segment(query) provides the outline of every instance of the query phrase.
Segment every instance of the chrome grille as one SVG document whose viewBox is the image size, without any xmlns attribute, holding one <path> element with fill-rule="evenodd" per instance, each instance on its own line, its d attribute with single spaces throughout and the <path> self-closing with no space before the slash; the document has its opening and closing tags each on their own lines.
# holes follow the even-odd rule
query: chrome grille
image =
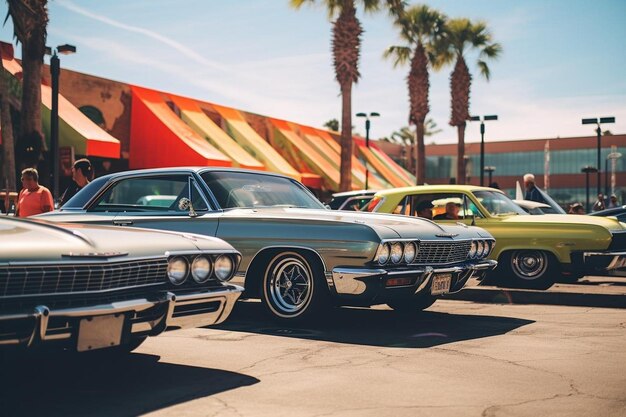
<svg viewBox="0 0 626 417">
<path fill-rule="evenodd" d="M 143 260 L 89 264 L 73 264 L 65 265 L 61 264 L 49 265 L 0 267 L 0 296 L 44 295 L 49 294 L 100 291 L 153 284 L 166 282 L 167 259 L 152 259 L 150 260 Z"/>
<path fill-rule="evenodd" d="M 419 250 L 414 264 L 437 265 L 456 263 L 461 262 L 466 260 L 471 246 L 471 241 L 467 240 L 468 241 L 421 241 L 419 245 Z"/>
</svg>

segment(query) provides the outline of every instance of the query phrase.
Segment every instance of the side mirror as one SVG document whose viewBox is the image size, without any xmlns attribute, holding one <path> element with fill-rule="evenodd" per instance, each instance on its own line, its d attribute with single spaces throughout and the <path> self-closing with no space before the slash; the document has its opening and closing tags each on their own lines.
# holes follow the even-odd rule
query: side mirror
<svg viewBox="0 0 626 417">
<path fill-rule="evenodd" d="M 198 215 L 194 210 L 192 202 L 188 198 L 184 197 L 180 199 L 178 204 L 178 208 L 183 211 L 188 211 L 190 217 L 197 217 Z"/>
</svg>

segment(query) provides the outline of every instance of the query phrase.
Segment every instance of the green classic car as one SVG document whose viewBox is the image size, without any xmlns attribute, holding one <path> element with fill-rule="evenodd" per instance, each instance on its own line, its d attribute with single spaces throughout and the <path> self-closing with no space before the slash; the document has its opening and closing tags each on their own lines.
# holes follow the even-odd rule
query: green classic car
<svg viewBox="0 0 626 417">
<path fill-rule="evenodd" d="M 494 267 L 496 262 L 485 259 L 493 246 L 494 238 L 482 229 L 465 225 L 437 225 L 429 221 L 378 214 L 329 210 L 302 185 L 289 177 L 265 172 L 211 167 L 180 167 L 121 172 L 98 178 L 84 188 L 58 211 L 39 217 L 56 221 L 109 224 L 199 233 L 224 239 L 242 254 L 242 261 L 233 282 L 245 285 L 247 297 L 258 297 L 274 317 L 286 320 L 300 319 L 322 311 L 330 304 L 367 306 L 386 303 L 396 309 L 420 310 L 429 306 L 442 294 L 459 290 Z M 169 205 L 148 205 L 146 196 L 170 196 Z"/>
<path fill-rule="evenodd" d="M 456 185 L 433 185 L 391 189 L 378 192 L 368 206 L 368 211 L 417 216 L 419 211 L 424 216 L 431 215 L 436 222 L 452 224 L 459 223 L 477 225 L 489 231 L 496 239 L 497 244 L 490 257 L 500 263 L 491 276 L 498 285 L 526 288 L 547 289 L 562 275 L 570 281 L 586 275 L 626 275 L 626 225 L 614 219 L 576 215 L 548 214 L 540 216 L 530 216 L 500 190 L 485 187 Z"/>
<path fill-rule="evenodd" d="M 151 230 L 82 225 L 56 225 L 46 222 L 0 217 L 0 355 L 9 349 L 13 350 L 52 346 L 79 352 L 107 348 L 124 353 L 137 347 L 149 336 L 155 336 L 166 330 L 219 324 L 227 318 L 243 288 L 228 283 L 238 266 L 241 255 L 223 240 L 204 236 Z"/>
</svg>

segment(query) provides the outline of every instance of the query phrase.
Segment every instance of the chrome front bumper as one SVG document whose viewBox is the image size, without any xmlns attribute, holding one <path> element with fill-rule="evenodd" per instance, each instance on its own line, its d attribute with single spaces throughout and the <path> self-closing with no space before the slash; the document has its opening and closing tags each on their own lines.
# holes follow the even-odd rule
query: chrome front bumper
<svg viewBox="0 0 626 417">
<path fill-rule="evenodd" d="M 488 271 L 493 269 L 497 266 L 497 262 L 492 260 L 483 260 L 476 264 L 463 264 L 456 266 L 435 268 L 427 266 L 406 270 L 389 271 L 384 269 L 334 268 L 329 278 L 337 295 L 341 297 L 360 297 L 371 299 L 382 296 L 389 297 L 402 290 L 403 296 L 409 293 L 414 295 L 429 290 L 432 278 L 438 274 L 452 274 L 453 280 L 450 292 L 456 292 L 467 286 L 477 285 L 479 279 Z M 390 278 L 406 278 L 412 278 L 411 284 L 403 287 L 386 287 L 385 282 Z"/>
<path fill-rule="evenodd" d="M 611 252 L 583 252 L 583 259 L 584 267 L 586 273 L 596 275 L 607 275 L 626 276 L 626 251 L 613 251 Z"/>
<path fill-rule="evenodd" d="M 19 345 L 27 347 L 43 343 L 64 340 L 68 342 L 80 340 L 81 321 L 89 319 L 111 317 L 113 321 L 120 320 L 123 324 L 119 337 L 122 344 L 133 336 L 154 336 L 168 330 L 211 325 L 221 323 L 229 316 L 236 301 L 243 291 L 242 287 L 230 285 L 221 289 L 176 295 L 169 291 L 159 291 L 154 297 L 140 298 L 116 302 L 80 307 L 55 309 L 41 304 L 28 311 L 19 311 L 6 314 L 0 312 L 0 345 Z M 106 334 L 110 329 L 102 328 L 101 333 Z"/>
</svg>

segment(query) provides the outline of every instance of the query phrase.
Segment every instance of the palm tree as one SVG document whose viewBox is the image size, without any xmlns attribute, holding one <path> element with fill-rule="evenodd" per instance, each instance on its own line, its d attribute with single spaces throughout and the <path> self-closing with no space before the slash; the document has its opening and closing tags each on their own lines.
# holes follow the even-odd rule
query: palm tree
<svg viewBox="0 0 626 417">
<path fill-rule="evenodd" d="M 434 50 L 431 46 L 441 32 L 445 19 L 444 15 L 426 5 L 414 5 L 405 10 L 400 8 L 396 10 L 395 26 L 400 30 L 400 38 L 406 43 L 402 45 L 389 47 L 384 54 L 384 58 L 393 58 L 394 67 L 410 62 L 410 71 L 407 78 L 410 104 L 409 123 L 416 126 L 416 146 L 414 147 L 415 173 L 417 184 L 423 184 L 425 180 L 425 147 L 424 142 L 425 130 L 424 125 L 429 109 L 429 54 Z"/>
<path fill-rule="evenodd" d="M 358 65 L 363 30 L 359 21 L 356 16 L 356 0 L 290 0 L 290 4 L 297 9 L 306 4 L 322 3 L 328 11 L 329 19 L 337 18 L 333 23 L 333 31 L 332 47 L 336 79 L 339 83 L 342 99 L 341 141 L 340 191 L 350 190 L 352 185 L 351 160 L 353 154 L 351 97 L 352 85 L 357 82 L 360 76 Z M 357 2 L 362 5 L 365 12 L 373 12 L 379 9 L 380 0 L 361 0 Z M 399 0 L 388 0 L 387 3 L 391 6 L 403 3 Z"/>
<path fill-rule="evenodd" d="M 10 107 L 7 80 L 8 72 L 5 72 L 2 59 L 0 59 L 0 129 L 2 133 L 3 149 L 2 161 L 3 169 L 2 176 L 4 179 L 4 183 L 0 185 L 0 189 L 5 185 L 7 193 L 16 187 L 15 151 L 13 129 Z M 8 207 L 6 209 L 8 213 Z"/>
<path fill-rule="evenodd" d="M 433 66 L 436 70 L 447 64 L 456 62 L 450 78 L 451 88 L 451 118 L 449 124 L 457 127 L 458 137 L 457 166 L 457 183 L 465 184 L 464 138 L 466 121 L 470 119 L 469 102 L 471 83 L 472 77 L 466 64 L 465 55 L 467 50 L 474 49 L 478 51 L 477 65 L 481 74 L 486 80 L 490 80 L 490 70 L 485 59 L 495 59 L 503 52 L 500 44 L 493 42 L 492 34 L 488 31 L 486 23 L 481 21 L 474 23 L 465 18 L 450 19 L 444 27 L 443 35 L 439 40 L 436 47 L 437 51 Z"/>
<path fill-rule="evenodd" d="M 20 126 L 18 136 L 18 147 L 22 149 L 27 147 L 33 148 L 34 152 L 26 152 L 24 157 L 28 158 L 23 162 L 27 165 L 34 166 L 41 158 L 41 154 L 46 148 L 42 133 L 41 104 L 41 75 L 46 42 L 48 17 L 47 0 L 7 0 L 8 6 L 8 15 L 12 20 L 14 28 L 14 36 L 19 44 L 21 42 L 22 56 L 23 80 Z"/>
</svg>

